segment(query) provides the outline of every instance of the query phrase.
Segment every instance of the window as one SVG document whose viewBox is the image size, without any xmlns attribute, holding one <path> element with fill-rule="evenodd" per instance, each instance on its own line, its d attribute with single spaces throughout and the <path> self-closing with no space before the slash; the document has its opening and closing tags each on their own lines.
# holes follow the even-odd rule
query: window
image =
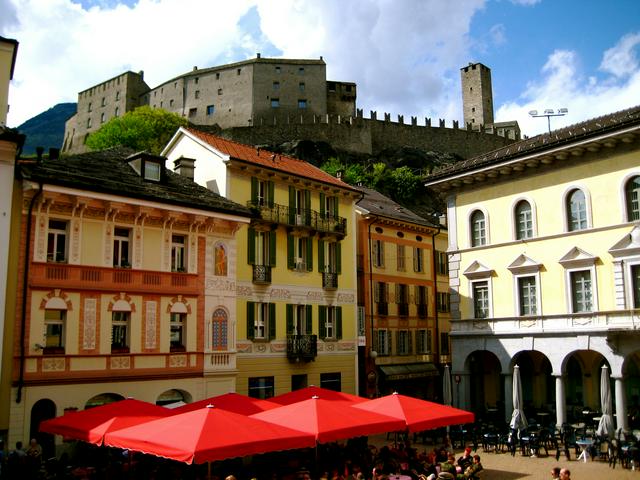
<svg viewBox="0 0 640 480">
<path fill-rule="evenodd" d="M 104 97 L 102 97 L 101 101 L 101 105 L 103 108 L 106 104 L 106 98 Z"/>
<path fill-rule="evenodd" d="M 449 355 L 450 351 L 449 344 L 449 333 L 447 332 L 441 332 L 440 337 L 440 354 L 443 355 Z"/>
<path fill-rule="evenodd" d="M 335 92 L 336 90 L 336 86 L 335 82 L 329 81 L 327 83 L 327 87 L 329 92 Z"/>
<path fill-rule="evenodd" d="M 299 99 L 298 102 L 298 108 L 301 109 L 306 109 L 307 107 L 307 100 L 305 99 Z"/>
<path fill-rule="evenodd" d="M 273 90 L 276 91 L 280 89 L 280 82 L 278 81 L 274 81 L 273 84 Z"/>
<path fill-rule="evenodd" d="M 319 267 L 320 271 L 326 273 L 330 273 L 341 274 L 341 243 L 334 241 L 326 241 L 318 240 Z"/>
<path fill-rule="evenodd" d="M 632 298 L 632 302 L 633 308 L 640 308 L 640 264 L 636 264 L 631 266 L 631 281 L 632 293 L 633 297 Z"/>
<path fill-rule="evenodd" d="M 145 161 L 144 164 L 144 177 L 146 180 L 159 181 L 161 176 L 161 167 L 160 163 L 155 162 Z"/>
<path fill-rule="evenodd" d="M 130 230 L 126 228 L 114 227 L 113 256 L 113 267 L 119 267 L 126 268 L 130 267 Z"/>
<path fill-rule="evenodd" d="M 215 106 L 213 105 L 208 105 L 206 108 L 206 112 L 207 116 L 211 116 L 214 114 L 215 110 Z"/>
<path fill-rule="evenodd" d="M 472 282 L 472 296 L 474 311 L 474 318 L 480 319 L 489 317 L 489 287 L 487 281 Z"/>
<path fill-rule="evenodd" d="M 116 94 L 115 99 L 116 101 L 120 99 L 120 91 L 117 91 Z"/>
<path fill-rule="evenodd" d="M 523 276 L 517 278 L 518 297 L 519 305 L 519 314 L 522 316 L 533 315 L 537 315 L 537 293 L 536 276 Z"/>
<path fill-rule="evenodd" d="M 272 98 L 271 101 L 271 106 L 272 108 L 276 108 L 280 107 L 280 103 L 279 98 Z"/>
<path fill-rule="evenodd" d="M 572 309 L 573 313 L 589 312 L 593 311 L 593 297 L 591 272 L 588 270 L 570 272 L 571 293 Z"/>
<path fill-rule="evenodd" d="M 199 99 L 200 97 L 200 90 L 196 90 L 194 93 L 195 99 Z"/>
<path fill-rule="evenodd" d="M 43 354 L 59 354 L 64 353 L 65 341 L 65 334 L 66 310 L 45 310 L 44 323 L 45 336 Z"/>
<path fill-rule="evenodd" d="M 420 329 L 416 331 L 416 354 L 427 354 L 431 352 L 432 336 L 431 338 L 432 331 L 425 329 Z"/>
<path fill-rule="evenodd" d="M 101 120 L 100 118 L 101 123 L 104 123 L 105 121 L 105 113 L 103 113 L 105 112 L 101 113 Z"/>
<path fill-rule="evenodd" d="M 47 262 L 67 262 L 67 236 L 68 222 L 66 221 L 50 219 L 48 223 L 47 246 Z"/>
<path fill-rule="evenodd" d="M 199 83 L 199 77 L 195 77 L 194 79 L 194 83 L 197 84 Z"/>
<path fill-rule="evenodd" d="M 398 312 L 398 316 L 406 316 L 409 314 L 408 301 L 409 298 L 407 285 L 401 284 L 396 284 L 396 300 Z"/>
<path fill-rule="evenodd" d="M 585 196 L 583 191 L 579 189 L 572 190 L 567 197 L 567 203 L 566 207 L 568 222 L 568 230 L 573 231 L 582 230 L 588 228 L 586 201 Z"/>
<path fill-rule="evenodd" d="M 471 216 L 471 247 L 481 246 L 486 244 L 486 228 L 485 217 L 484 213 L 479 210 L 475 210 Z"/>
<path fill-rule="evenodd" d="M 300 92 L 304 92 L 305 90 L 305 84 L 304 82 L 300 82 L 299 85 L 299 90 Z"/>
<path fill-rule="evenodd" d="M 423 249 L 418 247 L 414 247 L 413 251 L 414 271 L 418 273 L 423 272 L 424 272 L 424 260 Z"/>
<path fill-rule="evenodd" d="M 91 128 L 92 124 L 92 122 L 91 118 L 88 118 L 87 121 L 87 128 Z"/>
<path fill-rule="evenodd" d="M 397 245 L 397 270 L 400 271 L 405 271 L 405 245 Z"/>
<path fill-rule="evenodd" d="M 172 235 L 171 252 L 171 272 L 186 272 L 186 262 L 185 258 L 186 248 L 186 237 L 183 235 Z"/>
<path fill-rule="evenodd" d="M 310 305 L 298 304 L 286 304 L 286 331 L 287 335 L 312 335 L 312 309 Z"/>
<path fill-rule="evenodd" d="M 374 266 L 379 268 L 384 267 L 384 241 L 377 239 L 372 242 L 373 253 L 372 251 Z"/>
<path fill-rule="evenodd" d="M 216 81 L 217 80 L 221 79 L 220 78 L 220 74 L 219 72 L 215 74 Z"/>
<path fill-rule="evenodd" d="M 281 72 L 281 67 L 279 66 L 275 66 L 275 72 L 276 74 L 280 74 Z"/>
<path fill-rule="evenodd" d="M 437 269 L 437 274 L 442 275 L 448 275 L 449 271 L 448 264 L 448 256 L 446 252 L 436 251 Z"/>
<path fill-rule="evenodd" d="M 298 69 L 298 73 L 299 75 L 303 75 L 305 71 L 304 67 L 299 67 Z"/>
<path fill-rule="evenodd" d="M 217 92 L 218 95 L 222 95 L 223 93 L 223 89 L 221 88 L 219 88 Z"/>
<path fill-rule="evenodd" d="M 88 107 L 87 111 L 90 112 L 92 111 L 92 103 L 90 102 L 88 103 Z"/>
<path fill-rule="evenodd" d="M 388 308 L 387 301 L 388 297 L 387 284 L 383 282 L 377 282 L 375 287 L 374 298 L 377 304 L 377 310 L 379 315 L 388 315 Z"/>
<path fill-rule="evenodd" d="M 248 263 L 254 265 L 271 266 L 275 266 L 276 262 L 276 231 L 257 231 L 252 228 L 248 228 Z"/>
<path fill-rule="evenodd" d="M 224 244 L 216 244 L 214 248 L 214 276 L 226 276 L 228 269 L 228 265 L 226 249 Z"/>
<path fill-rule="evenodd" d="M 288 244 L 287 248 L 288 252 L 288 268 L 300 272 L 309 272 L 313 270 L 313 237 L 287 235 L 287 240 Z"/>
<path fill-rule="evenodd" d="M 306 374 L 295 374 L 291 375 L 291 391 L 294 391 L 299 390 L 308 386 L 308 375 Z"/>
<path fill-rule="evenodd" d="M 221 308 L 217 308 L 213 313 L 212 318 L 212 350 L 227 350 L 228 326 L 228 316 L 225 310 Z"/>
<path fill-rule="evenodd" d="M 418 318 L 427 318 L 428 314 L 428 306 L 427 291 L 427 287 L 422 285 L 417 285 L 416 290 L 415 299 L 416 299 Z"/>
<path fill-rule="evenodd" d="M 330 306 L 324 306 L 320 305 L 318 308 L 319 314 L 319 337 L 324 340 L 327 339 L 342 339 L 342 307 Z"/>
<path fill-rule="evenodd" d="M 339 215 L 339 200 L 337 197 L 320 193 L 320 215 L 322 219 L 327 220 L 336 220 Z"/>
<path fill-rule="evenodd" d="M 339 392 L 341 391 L 341 372 L 334 372 L 330 373 L 320 373 L 320 387 L 323 388 L 334 391 Z"/>
<path fill-rule="evenodd" d="M 374 350 L 380 355 L 390 355 L 390 340 L 389 342 L 390 333 L 385 329 L 378 329 L 374 338 L 375 343 Z"/>
<path fill-rule="evenodd" d="M 256 177 L 251 177 L 251 201 L 254 206 L 264 206 L 273 207 L 274 197 L 274 182 L 260 179 Z"/>
<path fill-rule="evenodd" d="M 533 219 L 531 206 L 528 201 L 523 200 L 518 202 L 515 209 L 516 235 L 517 240 L 527 239 L 533 237 Z"/>
<path fill-rule="evenodd" d="M 438 292 L 437 297 L 437 304 L 438 312 L 442 313 L 446 313 L 450 312 L 450 294 L 445 292 Z"/>
<path fill-rule="evenodd" d="M 251 302 L 247 302 L 247 338 L 253 340 L 272 340 L 276 335 L 275 303 Z"/>
<path fill-rule="evenodd" d="M 186 351 L 185 335 L 186 313 L 170 313 L 170 351 Z"/>
<path fill-rule="evenodd" d="M 635 221 L 640 220 L 640 176 L 635 176 L 628 180 L 625 186 L 625 195 L 627 214 L 627 221 Z"/>
<path fill-rule="evenodd" d="M 269 376 L 267 377 L 250 377 L 248 380 L 248 396 L 252 398 L 262 399 L 266 399 L 274 397 L 274 376 Z"/>
<path fill-rule="evenodd" d="M 190 108 L 189 111 L 189 117 L 191 117 L 196 116 L 197 112 L 197 108 Z"/>
<path fill-rule="evenodd" d="M 169 104 L 170 107 L 173 107 L 174 105 L 174 100 L 172 99 L 170 99 Z"/>
<path fill-rule="evenodd" d="M 397 332 L 396 343 L 397 343 L 396 347 L 396 351 L 398 355 L 408 355 L 412 353 L 411 339 L 412 336 L 410 331 L 406 330 L 400 330 Z"/>
<path fill-rule="evenodd" d="M 119 117 L 119 107 L 117 106 L 116 105 L 114 115 L 115 117 Z"/>
<path fill-rule="evenodd" d="M 130 312 L 126 311 L 112 311 L 112 330 L 111 351 L 123 353 L 129 351 L 129 334 Z"/>
<path fill-rule="evenodd" d="M 241 75 L 241 68 L 238 68 L 237 71 L 237 75 Z"/>
</svg>

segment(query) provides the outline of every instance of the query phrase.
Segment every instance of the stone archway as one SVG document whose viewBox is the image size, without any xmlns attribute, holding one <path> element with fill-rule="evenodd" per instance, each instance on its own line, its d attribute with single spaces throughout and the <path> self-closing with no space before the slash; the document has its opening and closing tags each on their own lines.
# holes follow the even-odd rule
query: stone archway
<svg viewBox="0 0 640 480">
<path fill-rule="evenodd" d="M 512 366 L 518 365 L 520 369 L 520 373 L 522 385 L 523 401 L 524 408 L 527 419 L 535 419 L 539 413 L 543 413 L 542 417 L 547 417 L 555 408 L 555 389 L 554 378 L 552 375 L 552 366 L 548 357 L 539 351 L 535 350 L 528 350 L 516 353 L 512 360 Z M 546 423 L 556 419 L 542 418 L 537 420 Z"/>
<path fill-rule="evenodd" d="M 501 378 L 502 368 L 499 359 L 493 352 L 485 350 L 476 350 L 469 354 L 465 363 L 465 369 L 469 374 L 470 402 L 470 410 L 475 413 L 478 418 L 486 419 L 496 421 L 504 417 L 504 395 Z"/>
</svg>

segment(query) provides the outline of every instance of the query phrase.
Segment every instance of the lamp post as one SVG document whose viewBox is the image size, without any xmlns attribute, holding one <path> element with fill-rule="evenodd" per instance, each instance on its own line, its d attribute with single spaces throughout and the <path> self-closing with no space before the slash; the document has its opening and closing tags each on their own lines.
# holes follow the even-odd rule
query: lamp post
<svg viewBox="0 0 640 480">
<path fill-rule="evenodd" d="M 548 132 L 551 133 L 550 122 L 550 117 L 555 116 L 565 116 L 568 112 L 568 108 L 561 108 L 556 111 L 552 109 L 545 109 L 542 113 L 538 113 L 538 110 L 532 110 L 528 112 L 530 116 L 536 118 L 543 117 L 547 117 L 548 123 Z"/>
</svg>

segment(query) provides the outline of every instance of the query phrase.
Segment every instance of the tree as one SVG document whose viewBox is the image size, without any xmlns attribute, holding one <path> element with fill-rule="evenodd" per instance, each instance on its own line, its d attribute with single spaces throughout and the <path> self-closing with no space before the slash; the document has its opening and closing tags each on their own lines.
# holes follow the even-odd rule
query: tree
<svg viewBox="0 0 640 480">
<path fill-rule="evenodd" d="M 409 166 L 402 166 L 391 171 L 390 175 L 392 190 L 392 196 L 394 200 L 401 204 L 409 204 L 413 201 L 415 201 L 416 194 L 421 190 L 421 177 L 415 174 Z"/>
<path fill-rule="evenodd" d="M 127 146 L 139 151 L 145 150 L 153 154 L 159 154 L 178 128 L 188 124 L 187 120 L 178 115 L 162 109 L 153 109 L 148 106 L 142 106 L 120 117 L 116 117 L 107 122 L 97 131 L 89 135 L 86 144 L 91 150 L 101 150 L 116 146 Z"/>
</svg>

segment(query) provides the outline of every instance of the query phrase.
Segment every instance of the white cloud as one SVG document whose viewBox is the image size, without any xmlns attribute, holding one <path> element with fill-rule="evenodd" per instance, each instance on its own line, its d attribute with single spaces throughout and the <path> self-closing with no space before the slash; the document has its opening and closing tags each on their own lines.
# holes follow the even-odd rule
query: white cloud
<svg viewBox="0 0 640 480">
<path fill-rule="evenodd" d="M 638 70 L 638 61 L 635 49 L 640 43 L 640 33 L 626 35 L 613 47 L 607 50 L 604 55 L 600 68 L 602 71 L 610 73 L 617 77 L 621 77 L 629 75 Z"/>
</svg>

